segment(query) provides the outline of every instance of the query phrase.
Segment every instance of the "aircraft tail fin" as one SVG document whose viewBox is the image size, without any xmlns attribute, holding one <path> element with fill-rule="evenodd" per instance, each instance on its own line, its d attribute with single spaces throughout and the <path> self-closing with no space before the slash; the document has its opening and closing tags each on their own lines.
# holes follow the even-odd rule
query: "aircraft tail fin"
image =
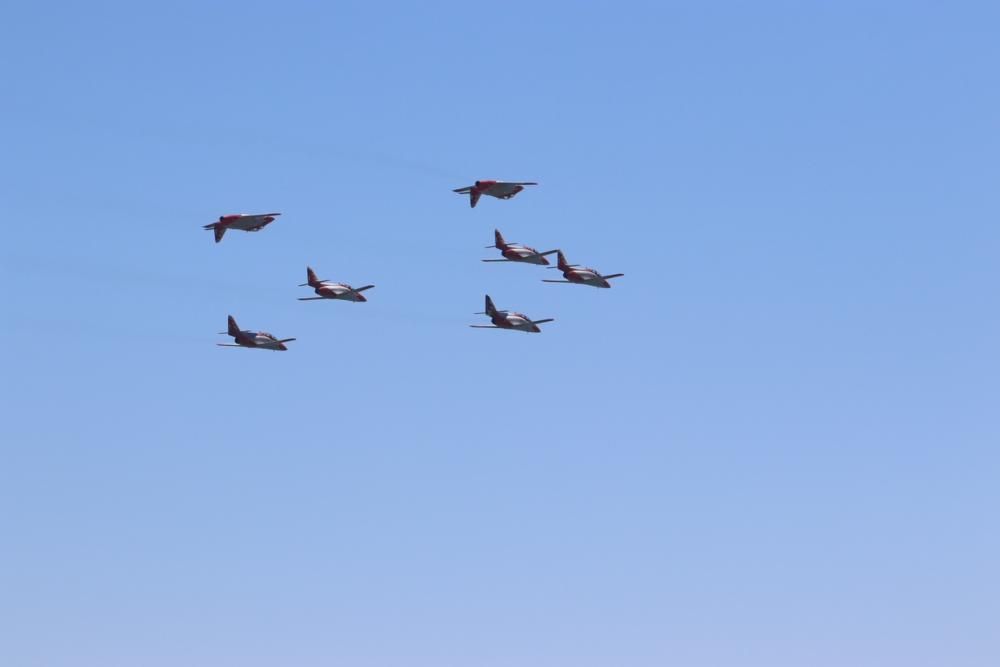
<svg viewBox="0 0 1000 667">
<path fill-rule="evenodd" d="M 233 316 L 229 315 L 228 318 L 228 329 L 227 334 L 236 338 L 240 332 L 240 330 Z"/>
<path fill-rule="evenodd" d="M 475 208 L 481 196 L 481 192 L 475 189 L 471 189 L 469 193 L 470 197 L 470 207 Z"/>
<path fill-rule="evenodd" d="M 219 243 L 222 239 L 226 231 L 226 227 L 222 225 L 214 222 L 212 226 L 206 227 L 206 229 L 210 228 L 214 230 L 214 235 L 215 243 Z"/>
<path fill-rule="evenodd" d="M 307 285 L 311 286 L 315 286 L 319 281 L 313 269 L 307 266 Z"/>
<path fill-rule="evenodd" d="M 497 229 L 495 229 L 495 247 L 502 250 L 506 247 L 506 242 L 500 231 Z"/>
<path fill-rule="evenodd" d="M 496 314 L 497 310 L 490 296 L 486 294 L 485 299 L 485 313 L 491 317 L 492 317 Z"/>
<path fill-rule="evenodd" d="M 568 263 L 562 251 L 558 249 L 557 253 L 558 263 L 558 268 L 564 271 L 570 268 Z"/>
</svg>

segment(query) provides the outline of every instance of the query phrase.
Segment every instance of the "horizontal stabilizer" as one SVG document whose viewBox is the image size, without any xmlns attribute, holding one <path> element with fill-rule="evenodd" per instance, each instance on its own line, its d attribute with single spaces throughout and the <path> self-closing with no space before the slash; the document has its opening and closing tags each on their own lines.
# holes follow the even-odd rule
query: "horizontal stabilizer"
<svg viewBox="0 0 1000 667">
<path fill-rule="evenodd" d="M 306 297 L 302 298 L 298 298 L 298 300 L 302 301 L 315 300 L 324 300 L 327 298 L 325 297 Z"/>
<path fill-rule="evenodd" d="M 361 292 L 375 287 L 375 285 L 367 285 L 354 289 L 355 292 Z"/>
<path fill-rule="evenodd" d="M 284 343 L 294 341 L 297 339 L 295 338 L 286 338 L 288 339 L 283 339 L 276 341 L 279 343 Z"/>
<path fill-rule="evenodd" d="M 565 280 L 553 280 L 543 279 L 542 282 L 553 283 L 571 283 L 571 281 Z"/>
<path fill-rule="evenodd" d="M 496 329 L 501 328 L 493 325 L 469 325 L 471 329 L 472 328 L 483 328 Z"/>
<path fill-rule="evenodd" d="M 473 187 L 469 186 L 468 187 L 464 187 L 456 189 L 453 190 L 453 192 L 461 194 L 466 194 L 472 191 Z"/>
<path fill-rule="evenodd" d="M 621 277 L 625 275 L 626 274 L 620 273 L 616 274 L 604 275 L 601 276 L 601 278 L 606 279 Z"/>
<path fill-rule="evenodd" d="M 554 318 L 548 318 L 546 319 L 534 320 L 530 322 L 535 325 L 540 324 L 554 321 Z"/>
<path fill-rule="evenodd" d="M 509 262 L 513 260 L 505 259 L 484 259 L 480 261 L 487 262 Z"/>
</svg>

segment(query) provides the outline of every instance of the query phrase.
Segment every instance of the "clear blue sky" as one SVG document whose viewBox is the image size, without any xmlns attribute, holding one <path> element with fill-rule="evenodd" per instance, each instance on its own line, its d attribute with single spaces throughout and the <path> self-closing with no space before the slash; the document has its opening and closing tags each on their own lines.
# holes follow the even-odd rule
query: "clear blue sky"
<svg viewBox="0 0 1000 667">
<path fill-rule="evenodd" d="M 866 2 L 578 3 L 14 3 L 0 9 L 0 175 L 3 354 L 0 440 L 0 664 L 21 667 L 507 666 L 992 667 L 1000 663 L 999 269 L 1000 11 L 995 3 Z M 482 263 L 496 226 L 512 241 L 565 250 L 570 260 L 625 275 L 610 291 L 541 283 L 538 267 Z M 556 319 L 540 336 L 469 329 L 487 291 L 501 306 Z M 298 302 L 307 262 L 326 278 L 377 285 L 366 304 Z M 228 312 L 244 326 L 299 338 L 284 354 L 216 348 Z M 475 211 L 449 189 L 488 177 L 541 182 L 509 203 L 486 198 Z M 277 211 L 285 215 L 261 234 L 232 233 L 218 246 L 201 227 L 224 213 Z"/>
</svg>

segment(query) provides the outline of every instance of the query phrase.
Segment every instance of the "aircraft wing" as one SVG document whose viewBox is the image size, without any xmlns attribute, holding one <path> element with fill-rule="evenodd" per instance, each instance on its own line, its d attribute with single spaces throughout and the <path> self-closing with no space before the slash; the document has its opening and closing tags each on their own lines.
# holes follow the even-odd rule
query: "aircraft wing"
<svg viewBox="0 0 1000 667">
<path fill-rule="evenodd" d="M 601 278 L 606 279 L 621 277 L 625 275 L 626 274 L 620 273 L 616 273 L 618 274 L 602 275 L 600 276 Z"/>
<path fill-rule="evenodd" d="M 480 261 L 487 262 L 509 262 L 513 260 L 505 259 L 484 259 Z"/>
<path fill-rule="evenodd" d="M 572 281 L 564 280 L 551 280 L 543 279 L 542 282 L 553 283 L 569 283 Z"/>
<path fill-rule="evenodd" d="M 461 194 L 466 194 L 472 191 L 474 187 L 470 186 L 465 186 L 467 187 L 457 188 L 459 189 L 454 189 L 453 192 Z"/>
<path fill-rule="evenodd" d="M 548 319 L 532 320 L 531 323 L 536 325 L 538 324 L 550 322 L 554 321 L 554 318 L 546 318 Z"/>
<path fill-rule="evenodd" d="M 468 325 L 472 328 L 487 328 L 498 329 L 501 328 L 494 325 Z"/>
<path fill-rule="evenodd" d="M 244 347 L 244 346 L 236 344 L 227 344 L 217 343 L 217 346 L 230 347 Z"/>
</svg>

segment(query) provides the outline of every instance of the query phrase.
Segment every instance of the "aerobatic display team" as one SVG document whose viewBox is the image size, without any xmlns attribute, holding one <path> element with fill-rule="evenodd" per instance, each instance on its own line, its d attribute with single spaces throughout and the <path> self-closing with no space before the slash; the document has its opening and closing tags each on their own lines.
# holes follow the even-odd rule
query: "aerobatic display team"
<svg viewBox="0 0 1000 667">
<path fill-rule="evenodd" d="M 624 276 L 622 273 L 603 275 L 594 269 L 568 263 L 562 251 L 557 249 L 540 252 L 533 248 L 519 244 L 506 242 L 500 231 L 495 229 L 495 244 L 487 247 L 499 249 L 504 259 L 484 259 L 483 262 L 519 262 L 546 266 L 561 271 L 565 280 L 542 280 L 548 283 L 576 284 L 602 288 L 611 288 L 609 279 Z M 479 313 L 490 317 L 491 325 L 469 325 L 473 328 L 507 329 L 532 333 L 540 333 L 539 324 L 553 322 L 553 318 L 533 320 L 524 314 L 496 308 L 490 296 L 485 295 L 485 310 Z M 311 267 L 307 267 L 307 282 L 300 285 L 313 288 L 317 296 L 298 298 L 302 301 L 334 299 L 358 303 L 368 301 L 361 292 L 375 287 L 371 284 L 356 288 L 347 284 L 326 280 L 319 280 Z M 227 332 L 220 332 L 233 337 L 234 343 L 218 343 L 219 346 L 253 348 L 281 351 L 287 350 L 286 343 L 297 339 L 293 338 L 279 339 L 270 333 L 240 329 L 234 317 L 229 315 Z M 221 242 L 227 230 L 259 231 L 274 221 L 281 213 L 235 214 L 220 216 L 219 221 L 204 226 L 204 230 L 213 230 L 216 243 Z M 481 196 L 486 195 L 505 200 L 512 198 L 534 182 L 509 182 L 493 180 L 478 180 L 473 185 L 452 190 L 456 193 L 469 195 L 470 207 L 475 208 Z M 551 267 L 545 256 L 557 254 L 557 266 Z"/>
</svg>

